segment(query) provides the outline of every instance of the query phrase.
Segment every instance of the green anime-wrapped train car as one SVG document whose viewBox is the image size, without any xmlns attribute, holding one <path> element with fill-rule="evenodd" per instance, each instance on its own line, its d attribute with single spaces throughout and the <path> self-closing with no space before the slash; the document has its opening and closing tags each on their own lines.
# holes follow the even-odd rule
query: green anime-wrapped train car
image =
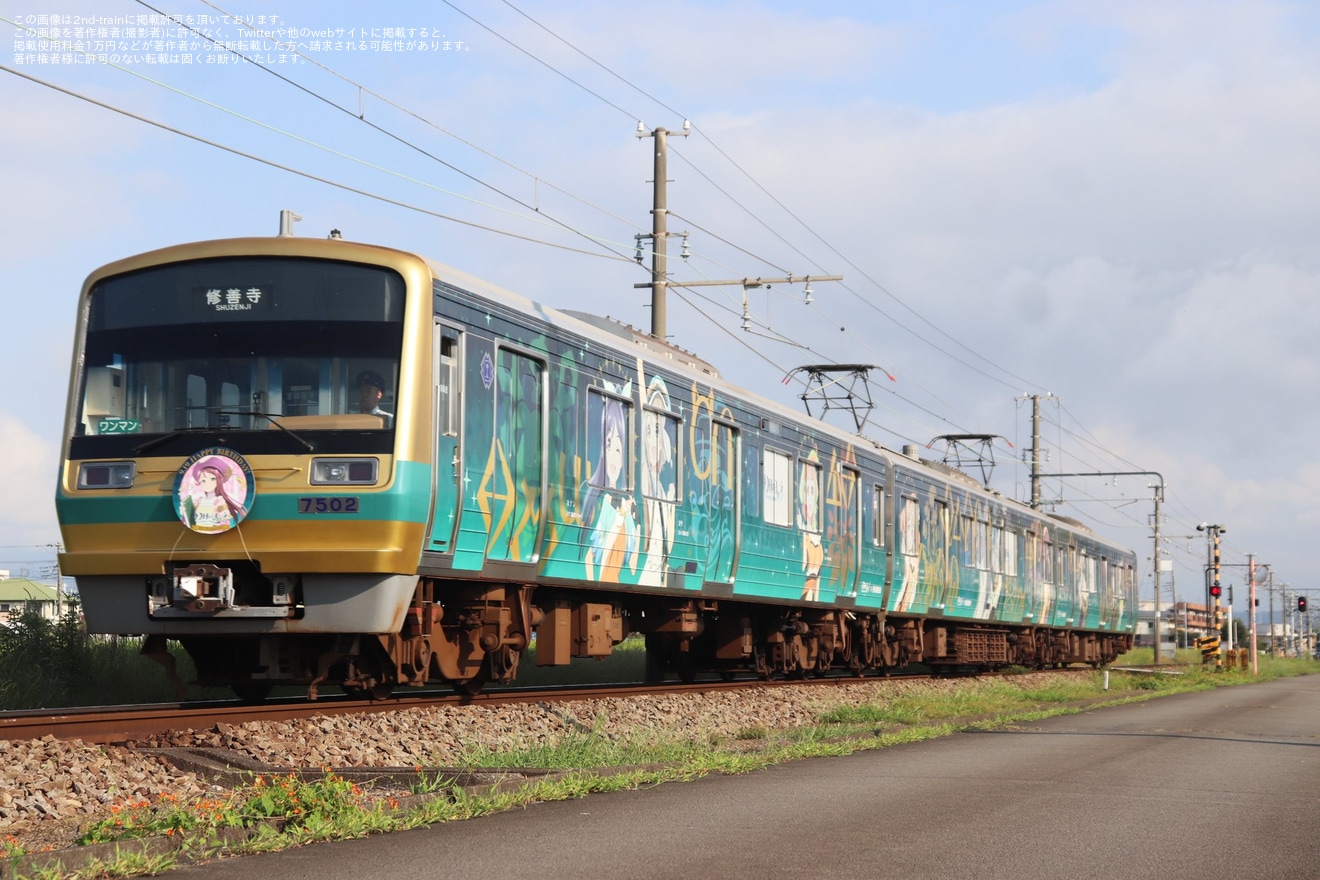
<svg viewBox="0 0 1320 880">
<path fill-rule="evenodd" d="M 57 506 L 64 540 L 63 571 L 76 577 L 91 632 L 146 635 L 146 651 L 163 654 L 167 639 L 180 642 L 195 660 L 200 680 L 258 699 L 277 683 L 379 694 L 399 685 L 444 680 L 465 691 L 511 679 L 532 640 L 538 665 L 604 656 L 629 633 L 645 633 L 653 675 L 751 671 L 764 676 L 891 669 L 913 663 L 979 668 L 1106 663 L 1131 646 L 1136 614 L 1135 557 L 1074 521 L 1043 514 L 988 491 L 958 471 L 874 443 L 733 387 L 701 359 L 611 320 L 549 309 L 413 254 L 341 240 L 282 236 L 213 241 L 166 248 L 111 264 L 91 274 L 81 296 Z"/>
</svg>

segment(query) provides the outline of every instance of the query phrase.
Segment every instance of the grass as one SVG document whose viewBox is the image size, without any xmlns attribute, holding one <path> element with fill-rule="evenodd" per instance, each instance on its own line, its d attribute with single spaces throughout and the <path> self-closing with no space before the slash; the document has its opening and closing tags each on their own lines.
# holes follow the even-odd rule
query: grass
<svg viewBox="0 0 1320 880">
<path fill-rule="evenodd" d="M 536 666 L 534 644 L 522 653 L 515 685 L 519 687 L 540 687 L 575 684 L 613 684 L 623 682 L 642 682 L 645 677 L 645 640 L 640 634 L 632 634 L 615 646 L 607 658 L 575 658 L 566 666 Z"/>
<path fill-rule="evenodd" d="M 178 698 L 171 680 L 161 664 L 141 654 L 142 639 L 134 637 L 89 636 L 85 631 L 75 610 L 56 623 L 47 620 L 34 612 L 25 614 L 0 630 L 0 711 L 81 706 L 176 702 Z M 522 687 L 643 681 L 645 666 L 645 643 L 641 637 L 629 637 L 605 660 L 578 658 L 563 667 L 537 667 L 533 648 L 522 654 L 516 685 Z M 186 683 L 188 699 L 230 699 L 234 693 L 228 688 L 202 688 L 197 685 L 195 667 L 189 655 L 172 641 L 169 645 L 180 680 Z M 305 693 L 305 686 L 276 688 L 276 695 L 300 696 Z"/>
<path fill-rule="evenodd" d="M 99 705 L 122 705 L 177 701 L 177 694 L 162 665 L 141 654 L 142 639 L 87 635 L 75 609 L 56 622 L 48 621 L 35 612 L 27 612 L 0 629 L 0 711 Z M 174 645 L 172 650 L 181 679 L 187 681 L 196 679 L 194 667 L 188 654 Z M 191 698 L 232 698 L 229 689 L 205 689 L 190 687 Z"/>
<path fill-rule="evenodd" d="M 1046 687 L 1030 687 L 1017 678 L 970 681 L 956 688 L 894 694 L 876 702 L 836 707 L 820 713 L 813 724 L 788 730 L 749 727 L 728 738 L 688 739 L 653 731 L 622 737 L 605 735 L 603 719 L 554 743 L 505 752 L 471 749 L 463 758 L 464 769 L 540 769 L 554 772 L 515 791 L 470 792 L 452 788 L 440 774 L 422 775 L 412 792 L 434 795 L 404 809 L 397 797 L 372 794 L 329 772 L 320 780 L 302 781 L 295 777 L 258 778 L 223 795 L 182 802 L 167 797 L 156 802 L 129 799 L 113 808 L 111 815 L 88 826 L 81 842 L 88 844 L 164 835 L 185 841 L 177 858 L 201 859 L 223 854 L 271 851 L 320 840 L 341 839 L 475 817 L 539 801 L 572 799 L 596 792 L 635 788 L 718 773 L 745 773 L 790 760 L 846 754 L 949 735 L 961 730 L 993 728 L 1082 710 L 1089 706 L 1147 699 L 1165 693 L 1192 691 L 1320 671 L 1320 663 L 1310 660 L 1262 658 L 1259 678 L 1247 670 L 1217 670 L 1197 664 L 1176 667 L 1177 675 L 1115 671 L 1099 672 Z M 134 854 L 110 865 L 99 865 L 100 876 L 128 876 L 162 870 L 161 857 Z M 23 854 L 19 842 L 9 839 L 0 854 L 14 860 Z M 224 832 L 243 831 L 240 837 L 226 841 Z"/>
</svg>

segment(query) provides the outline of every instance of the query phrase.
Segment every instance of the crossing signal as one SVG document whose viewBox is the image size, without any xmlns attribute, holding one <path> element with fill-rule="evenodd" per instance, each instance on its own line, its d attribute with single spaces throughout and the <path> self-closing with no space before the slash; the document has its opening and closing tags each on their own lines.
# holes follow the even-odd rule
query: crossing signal
<svg viewBox="0 0 1320 880">
<path fill-rule="evenodd" d="M 1307 612 L 1307 597 L 1303 596 L 1299 596 L 1297 602 L 1297 610 L 1300 612 Z"/>
<path fill-rule="evenodd" d="M 1221 596 L 1222 591 L 1220 585 L 1216 584 L 1210 587 L 1210 595 L 1217 599 Z"/>
</svg>

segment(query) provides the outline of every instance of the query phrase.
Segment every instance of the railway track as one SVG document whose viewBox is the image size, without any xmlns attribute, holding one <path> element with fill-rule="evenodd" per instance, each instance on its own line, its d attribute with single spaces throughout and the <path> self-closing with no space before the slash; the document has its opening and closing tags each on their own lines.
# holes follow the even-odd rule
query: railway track
<svg viewBox="0 0 1320 880">
<path fill-rule="evenodd" d="M 288 721 L 312 716 L 377 714 L 410 709 L 465 705 L 498 706 L 528 703 L 704 693 L 744 689 L 796 686 L 828 687 L 885 680 L 915 681 L 956 676 L 912 673 L 881 678 L 844 676 L 817 678 L 764 680 L 756 678 L 660 684 L 562 685 L 549 688 L 511 688 L 494 690 L 476 695 L 461 695 L 448 691 L 412 691 L 382 699 L 363 699 L 340 696 L 325 697 L 313 702 L 300 697 L 255 704 L 232 701 L 187 702 L 108 707 L 84 707 L 53 710 L 27 710 L 0 713 L 0 741 L 25 740 L 47 737 L 101 744 L 123 744 L 138 738 L 178 730 L 214 728 L 218 724 Z M 1090 667 L 1077 667 L 1054 672 L 1090 674 Z M 995 677 L 998 673 L 980 673 L 979 678 Z"/>
<path fill-rule="evenodd" d="M 378 700 L 326 697 L 314 702 L 299 698 L 255 704 L 225 701 L 19 711 L 0 713 L 0 740 L 38 739 L 46 736 L 101 744 L 124 743 L 148 735 L 183 729 L 207 729 L 219 724 L 285 721 L 317 715 L 374 714 L 409 709 L 462 705 L 500 706 L 520 703 L 596 699 L 680 693 L 699 693 L 759 686 L 816 684 L 824 686 L 862 681 L 854 678 L 830 678 L 814 680 L 772 681 L 744 680 L 655 685 L 626 684 L 597 686 L 560 686 L 552 688 L 496 690 L 474 696 L 458 695 L 451 692 L 419 691 Z"/>
</svg>

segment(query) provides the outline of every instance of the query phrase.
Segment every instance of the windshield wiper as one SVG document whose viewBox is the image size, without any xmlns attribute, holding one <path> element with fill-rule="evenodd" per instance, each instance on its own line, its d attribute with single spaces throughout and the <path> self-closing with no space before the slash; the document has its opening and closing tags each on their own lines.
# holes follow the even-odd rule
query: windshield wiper
<svg viewBox="0 0 1320 880">
<path fill-rule="evenodd" d="M 177 429 L 153 438 L 144 442 L 133 449 L 133 453 L 136 457 L 149 449 L 164 443 L 176 437 L 186 434 L 215 431 L 215 429 L 208 427 L 189 427 L 187 428 Z"/>
<path fill-rule="evenodd" d="M 255 416 L 266 418 L 275 426 L 302 445 L 308 451 L 315 451 L 315 446 L 283 424 L 278 420 L 283 414 L 270 413 L 258 411 L 233 411 L 217 410 L 215 414 L 222 415 Z"/>
<path fill-rule="evenodd" d="M 177 429 L 145 441 L 134 448 L 133 452 L 135 456 L 175 438 L 186 434 L 232 430 L 227 426 L 220 427 L 214 426 L 202 426 Z M 302 445 L 308 451 L 315 451 L 314 445 L 278 421 L 280 414 L 276 414 L 256 411 L 229 411 L 217 410 L 215 414 L 224 415 L 257 416 L 268 419 L 273 425 Z"/>
</svg>

